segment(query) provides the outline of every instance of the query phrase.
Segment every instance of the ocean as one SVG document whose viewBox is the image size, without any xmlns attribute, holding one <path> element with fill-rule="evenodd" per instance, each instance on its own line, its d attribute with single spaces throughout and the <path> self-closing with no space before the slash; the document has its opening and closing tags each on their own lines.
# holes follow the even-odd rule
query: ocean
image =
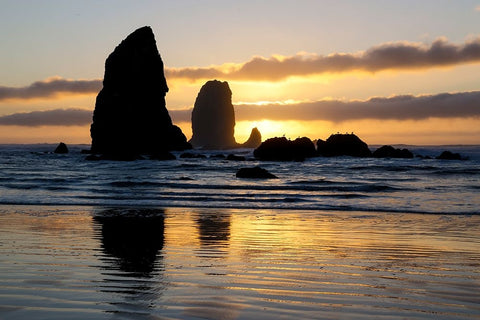
<svg viewBox="0 0 480 320">
<path fill-rule="evenodd" d="M 54 154 L 55 145 L 0 145 L 0 319 L 383 319 L 479 319 L 480 308 L 480 146 L 407 146 L 413 153 L 434 158 L 444 150 L 458 152 L 469 160 L 406 159 L 314 158 L 301 162 L 261 162 L 253 159 L 251 149 L 220 151 L 193 151 L 207 158 L 179 158 L 168 161 L 139 160 L 130 162 L 106 161 L 86 161 L 81 149 L 89 149 L 84 145 L 71 145 L 68 155 Z M 234 176 L 238 169 L 258 165 L 276 175 L 279 179 L 261 180 L 239 179 Z M 229 161 L 215 156 L 228 153 L 244 156 L 246 161 Z"/>
<path fill-rule="evenodd" d="M 54 145 L 14 145 L 0 147 L 0 205 L 73 205 L 187 207 L 265 209 L 332 210 L 446 214 L 480 214 L 480 146 L 408 147 L 416 154 L 433 157 L 448 149 L 470 159 L 465 161 L 411 159 L 319 158 L 312 158 L 302 162 L 261 162 L 254 160 L 251 149 L 224 151 L 205 151 L 206 159 L 183 159 L 177 156 L 177 160 L 167 161 L 146 160 L 130 162 L 108 161 L 87 161 L 81 151 L 89 146 L 70 146 L 71 152 L 65 155 L 53 154 Z M 239 168 L 257 166 L 261 166 L 280 178 L 273 180 L 253 180 L 239 179 L 234 176 Z M 229 161 L 211 156 L 230 153 L 245 156 L 248 161 Z"/>
</svg>

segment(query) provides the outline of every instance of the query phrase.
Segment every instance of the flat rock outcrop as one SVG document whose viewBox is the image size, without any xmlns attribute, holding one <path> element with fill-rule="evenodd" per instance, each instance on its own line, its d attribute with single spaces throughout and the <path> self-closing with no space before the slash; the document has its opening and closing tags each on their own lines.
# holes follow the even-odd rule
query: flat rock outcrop
<svg viewBox="0 0 480 320">
<path fill-rule="evenodd" d="M 164 74 L 164 65 L 156 46 L 154 35 L 150 27 L 142 27 L 131 34 L 116 47 L 106 60 L 103 87 L 97 96 L 92 125 L 90 130 L 92 139 L 91 152 L 105 154 L 158 154 L 173 150 L 183 150 L 191 148 L 180 128 L 173 125 L 166 107 L 165 94 L 169 91 Z"/>
<path fill-rule="evenodd" d="M 328 157 L 341 156 L 364 157 L 371 157 L 372 155 L 371 151 L 369 150 L 368 145 L 355 135 L 355 134 L 333 134 L 325 141 L 319 139 L 317 142 L 317 151 L 319 155 Z"/>
<path fill-rule="evenodd" d="M 387 145 L 386 145 L 379 148 L 372 153 L 373 157 L 380 158 L 413 158 L 414 156 L 412 152 L 407 149 L 400 149 Z"/>
<path fill-rule="evenodd" d="M 212 80 L 205 83 L 200 90 L 196 99 L 192 113 L 191 122 L 192 120 L 192 136 L 190 143 L 195 147 L 199 147 L 213 149 L 225 149 L 239 147 L 234 138 L 235 116 L 231 98 L 232 93 L 227 82 L 223 82 L 216 80 Z"/>
<path fill-rule="evenodd" d="M 258 148 L 254 150 L 254 157 L 261 160 L 284 161 L 302 161 L 306 158 L 316 156 L 315 146 L 311 140 L 306 137 L 298 138 L 292 141 L 284 137 L 277 137 L 268 139 L 261 144 Z"/>
</svg>

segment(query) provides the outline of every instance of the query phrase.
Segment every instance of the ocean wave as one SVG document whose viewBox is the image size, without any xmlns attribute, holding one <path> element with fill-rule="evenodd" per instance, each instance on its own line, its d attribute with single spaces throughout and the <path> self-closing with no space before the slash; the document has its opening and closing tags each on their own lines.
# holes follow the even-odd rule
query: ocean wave
<svg viewBox="0 0 480 320">
<path fill-rule="evenodd" d="M 64 207 L 79 207 L 112 208 L 124 208 L 128 209 L 133 208 L 153 208 L 160 209 L 172 207 L 173 208 L 198 208 L 219 209 L 284 210 L 289 213 L 293 210 L 300 211 L 313 211 L 340 212 L 344 211 L 351 212 L 362 212 L 366 213 L 371 212 L 379 213 L 412 214 L 453 215 L 463 215 L 467 216 L 474 215 L 480 215 L 480 210 L 470 211 L 450 210 L 452 211 L 445 210 L 439 211 L 408 208 L 397 208 L 377 206 L 366 207 L 351 205 L 327 204 L 323 203 L 319 204 L 305 203 L 301 201 L 286 202 L 281 199 L 267 203 L 259 202 L 263 205 L 253 202 L 246 202 L 239 198 L 237 202 L 220 202 L 216 203 L 180 201 L 175 202 L 161 201 L 150 202 L 132 201 L 108 201 L 96 202 L 80 201 L 56 201 L 48 200 L 40 202 L 24 200 L 25 201 L 13 200 L 0 200 L 0 206 L 4 205 L 11 206 L 50 206 L 59 208 Z"/>
</svg>

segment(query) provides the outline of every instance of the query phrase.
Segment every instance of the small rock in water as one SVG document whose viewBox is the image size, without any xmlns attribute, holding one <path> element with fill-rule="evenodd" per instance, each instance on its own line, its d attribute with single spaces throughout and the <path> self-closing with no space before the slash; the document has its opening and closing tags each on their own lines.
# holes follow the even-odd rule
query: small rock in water
<svg viewBox="0 0 480 320">
<path fill-rule="evenodd" d="M 250 168 L 242 168 L 236 173 L 236 177 L 239 178 L 262 179 L 277 179 L 278 177 L 272 174 L 265 169 L 257 166 L 256 167 Z"/>
<path fill-rule="evenodd" d="M 69 152 L 68 148 L 66 144 L 62 142 L 61 141 L 54 151 L 54 153 L 59 154 L 65 154 Z"/>
<path fill-rule="evenodd" d="M 389 145 L 384 145 L 373 152 L 373 157 L 380 158 L 414 158 L 413 153 L 412 153 L 407 149 L 398 149 L 393 147 Z"/>
<path fill-rule="evenodd" d="M 450 151 L 445 151 L 440 154 L 442 155 L 437 156 L 436 159 L 447 160 L 462 160 L 461 155 L 458 153 L 453 153 Z"/>
</svg>

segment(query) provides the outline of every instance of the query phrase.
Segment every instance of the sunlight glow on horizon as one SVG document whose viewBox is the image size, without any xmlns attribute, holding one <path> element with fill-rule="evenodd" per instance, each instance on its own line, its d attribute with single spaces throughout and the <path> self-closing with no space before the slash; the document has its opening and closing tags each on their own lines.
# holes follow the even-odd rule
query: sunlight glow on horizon
<svg viewBox="0 0 480 320">
<path fill-rule="evenodd" d="M 299 5 L 294 1 L 265 3 L 248 0 L 234 4 L 220 1 L 200 5 L 192 0 L 176 2 L 125 3 L 112 13 L 113 0 L 100 4 L 87 2 L 77 6 L 68 5 L 59 0 L 49 0 L 45 3 L 27 6 L 15 1 L 6 2 L 0 15 L 5 26 L 0 32 L 0 40 L 7 45 L 0 55 L 0 117 L 4 117 L 0 130 L 0 142 L 57 142 L 61 139 L 71 143 L 90 143 L 89 126 L 19 126 L 7 116 L 30 112 L 32 117 L 45 110 L 42 119 L 50 120 L 48 111 L 80 109 L 93 112 L 98 92 L 102 85 L 106 59 L 118 44 L 137 28 L 148 25 L 153 30 L 158 51 L 164 63 L 164 69 L 169 91 L 166 96 L 166 110 L 174 112 L 187 139 L 192 135 L 187 110 L 192 109 L 201 86 L 208 80 L 228 81 L 237 113 L 236 140 L 241 143 L 247 139 L 253 127 L 258 127 L 264 139 L 274 136 L 324 138 L 335 132 L 358 132 L 360 137 L 371 143 L 480 143 L 480 119 L 467 117 L 480 114 L 474 111 L 464 115 L 463 119 L 454 118 L 459 109 L 452 102 L 443 116 L 437 110 L 438 103 L 423 113 L 416 104 L 408 113 L 403 105 L 383 118 L 396 120 L 370 120 L 384 111 L 383 104 L 371 112 L 349 117 L 351 108 L 341 114 L 335 104 L 328 113 L 321 109 L 294 106 L 280 115 L 283 106 L 322 101 L 350 102 L 411 95 L 417 97 L 441 94 L 480 91 L 478 76 L 480 72 L 480 26 L 478 1 L 442 2 L 427 0 L 413 6 L 404 2 L 358 1 L 306 1 Z M 66 116 L 57 116 L 58 123 L 67 124 Z M 443 119 L 427 118 L 434 113 Z M 422 119 L 414 122 L 397 119 Z M 89 116 L 84 114 L 82 125 Z"/>
</svg>

